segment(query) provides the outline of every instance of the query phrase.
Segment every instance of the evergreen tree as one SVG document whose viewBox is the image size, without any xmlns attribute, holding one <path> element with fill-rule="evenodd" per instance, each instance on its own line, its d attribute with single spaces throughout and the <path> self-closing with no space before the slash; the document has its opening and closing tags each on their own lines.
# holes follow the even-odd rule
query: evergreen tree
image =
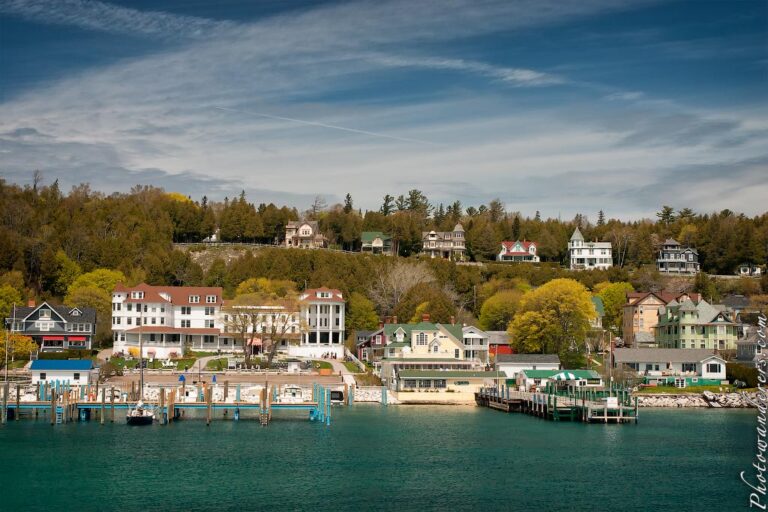
<svg viewBox="0 0 768 512">
<path fill-rule="evenodd" d="M 605 225 L 605 216 L 603 210 L 600 210 L 598 213 L 597 226 L 601 226 Z"/>
<path fill-rule="evenodd" d="M 349 214 L 353 209 L 353 203 L 351 195 L 348 192 L 345 197 L 343 210 L 345 214 Z"/>
<path fill-rule="evenodd" d="M 393 196 L 386 194 L 383 199 L 383 203 L 379 211 L 382 215 L 387 216 L 391 214 L 394 210 L 393 202 L 394 200 Z"/>
</svg>

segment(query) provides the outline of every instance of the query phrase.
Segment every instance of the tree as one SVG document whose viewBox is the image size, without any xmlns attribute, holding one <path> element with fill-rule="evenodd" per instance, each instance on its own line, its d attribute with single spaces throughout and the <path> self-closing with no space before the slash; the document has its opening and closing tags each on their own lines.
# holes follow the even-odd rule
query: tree
<svg viewBox="0 0 768 512">
<path fill-rule="evenodd" d="M 99 268 L 78 276 L 67 289 L 67 296 L 71 295 L 80 288 L 94 287 L 103 290 L 106 294 L 111 294 L 115 287 L 119 283 L 125 283 L 127 280 L 125 276 L 121 271 L 104 268 Z"/>
<path fill-rule="evenodd" d="M 108 292 L 101 288 L 96 286 L 83 286 L 75 288 L 70 287 L 71 291 L 66 296 L 65 301 L 68 306 L 83 308 L 94 308 L 97 314 L 96 333 L 97 342 L 100 347 L 102 343 L 111 340 L 111 290 Z"/>
<path fill-rule="evenodd" d="M 415 323 L 422 321 L 423 315 L 429 315 L 430 322 L 449 323 L 455 321 L 456 311 L 456 306 L 449 295 L 446 291 L 433 284 L 427 284 L 413 287 L 405 294 L 394 310 L 396 316 L 404 321 Z"/>
<path fill-rule="evenodd" d="M 9 362 L 18 359 L 25 359 L 29 358 L 30 354 L 38 350 L 38 346 L 31 337 L 14 333 L 8 335 L 7 331 L 3 330 L 0 334 L 0 368 L 4 367 L 6 355 L 6 345 L 8 348 L 8 358 Z"/>
<path fill-rule="evenodd" d="M 353 210 L 353 203 L 351 195 L 348 192 L 345 197 L 343 211 L 346 214 L 350 214 Z"/>
<path fill-rule="evenodd" d="M 296 294 L 296 285 L 293 281 L 281 279 L 270 279 L 261 277 L 259 278 L 251 278 L 244 281 L 238 285 L 235 293 L 239 296 L 241 295 L 258 294 L 265 298 L 280 298 Z"/>
<path fill-rule="evenodd" d="M 601 226 L 605 225 L 605 216 L 603 210 L 600 210 L 598 213 L 597 226 Z"/>
<path fill-rule="evenodd" d="M 532 291 L 524 296 L 520 303 L 521 314 L 518 314 L 510 325 L 509 330 L 513 346 L 520 352 L 557 353 L 565 364 L 577 364 L 580 359 L 579 353 L 584 347 L 587 334 L 590 328 L 590 321 L 595 315 L 595 310 L 589 293 L 583 285 L 572 279 L 562 278 L 553 280 Z"/>
<path fill-rule="evenodd" d="M 406 293 L 416 286 L 432 282 L 435 278 L 432 272 L 424 262 L 412 263 L 398 259 L 394 264 L 380 268 L 374 277 L 373 284 L 369 290 L 369 296 L 382 315 L 391 315 Z"/>
<path fill-rule="evenodd" d="M 314 199 L 312 204 L 307 212 L 308 216 L 310 220 L 318 220 L 321 214 L 327 207 L 327 202 L 323 196 L 317 195 Z"/>
<path fill-rule="evenodd" d="M 657 212 L 656 215 L 660 222 L 667 226 L 672 223 L 675 219 L 675 212 L 673 207 L 664 205 L 661 211 Z"/>
<path fill-rule="evenodd" d="M 494 294 L 483 303 L 480 314 L 479 323 L 480 328 L 487 330 L 507 330 L 518 308 L 520 301 L 523 296 L 523 292 L 518 290 L 503 290 Z"/>
<path fill-rule="evenodd" d="M 14 304 L 18 307 L 22 305 L 22 297 L 20 292 L 16 289 L 7 284 L 0 285 L 0 318 L 7 318 L 10 314 Z"/>
<path fill-rule="evenodd" d="M 701 294 L 702 298 L 711 303 L 720 299 L 720 295 L 714 281 L 704 272 L 699 272 L 694 279 L 694 292 Z"/>
<path fill-rule="evenodd" d="M 633 285 L 627 282 L 620 282 L 614 283 L 604 282 L 598 284 L 595 290 L 603 303 L 605 315 L 603 321 L 603 326 L 608 329 L 615 335 L 619 335 L 621 331 L 623 318 L 623 307 L 627 300 L 627 293 L 635 291 Z"/>
<path fill-rule="evenodd" d="M 347 312 L 345 318 L 347 331 L 368 330 L 373 330 L 377 328 L 379 320 L 375 310 L 374 305 L 366 296 L 358 292 L 352 292 L 349 297 L 347 304 Z"/>
<path fill-rule="evenodd" d="M 394 201 L 394 197 L 388 194 L 386 194 L 383 199 L 383 203 L 380 209 L 380 213 L 385 216 L 390 215 L 394 211 L 394 207 L 393 203 Z"/>
</svg>

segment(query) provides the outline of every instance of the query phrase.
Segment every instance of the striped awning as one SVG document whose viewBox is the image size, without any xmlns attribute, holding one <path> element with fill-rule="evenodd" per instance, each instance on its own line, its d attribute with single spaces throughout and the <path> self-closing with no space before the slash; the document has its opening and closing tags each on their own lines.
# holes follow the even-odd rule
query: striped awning
<svg viewBox="0 0 768 512">
<path fill-rule="evenodd" d="M 567 381 L 578 380 L 578 379 L 573 373 L 567 372 L 561 372 L 557 374 L 556 374 L 551 377 L 551 380 L 562 381 Z"/>
</svg>

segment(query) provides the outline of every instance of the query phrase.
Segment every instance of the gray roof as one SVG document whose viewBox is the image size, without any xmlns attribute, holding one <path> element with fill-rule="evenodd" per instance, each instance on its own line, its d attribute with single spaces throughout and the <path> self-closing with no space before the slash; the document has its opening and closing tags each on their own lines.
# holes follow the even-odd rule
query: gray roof
<svg viewBox="0 0 768 512">
<path fill-rule="evenodd" d="M 749 307 L 750 302 L 748 298 L 743 295 L 737 294 L 730 294 L 722 300 L 723 304 L 732 309 L 744 309 Z"/>
<path fill-rule="evenodd" d="M 536 363 L 545 364 L 560 364 L 560 360 L 558 354 L 498 354 L 496 357 L 496 363 L 525 363 L 538 364 Z"/>
<path fill-rule="evenodd" d="M 707 358 L 715 355 L 714 351 L 706 349 L 683 349 L 661 348 L 618 348 L 613 351 L 615 363 L 647 363 L 656 362 L 665 363 L 669 362 L 674 363 L 684 363 L 699 362 Z"/>
<path fill-rule="evenodd" d="M 509 344 L 509 335 L 507 331 L 484 331 L 489 337 L 488 341 L 489 345 L 502 345 Z"/>
<path fill-rule="evenodd" d="M 39 305 L 32 307 L 17 307 L 15 317 L 17 321 L 24 319 L 37 309 L 43 306 L 47 306 L 61 316 L 66 322 L 75 323 L 90 323 L 92 324 L 96 322 L 96 311 L 94 308 L 69 306 L 63 305 L 52 305 L 46 302 L 44 302 Z M 76 309 L 80 311 L 81 315 L 72 315 L 71 312 Z M 9 320 L 13 315 L 12 311 L 8 318 Z"/>
<path fill-rule="evenodd" d="M 584 241 L 583 235 L 581 233 L 578 227 L 576 227 L 576 228 L 570 239 L 572 241 L 577 240 Z"/>
</svg>

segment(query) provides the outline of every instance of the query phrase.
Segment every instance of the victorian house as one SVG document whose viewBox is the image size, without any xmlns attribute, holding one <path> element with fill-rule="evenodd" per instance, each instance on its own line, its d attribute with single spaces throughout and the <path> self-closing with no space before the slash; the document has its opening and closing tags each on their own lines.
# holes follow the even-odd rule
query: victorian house
<svg viewBox="0 0 768 512">
<path fill-rule="evenodd" d="M 570 270 L 606 269 L 610 268 L 613 264 L 612 253 L 612 247 L 610 242 L 600 242 L 596 241 L 590 242 L 585 240 L 577 226 L 568 244 L 570 264 Z"/>
<path fill-rule="evenodd" d="M 537 254 L 537 246 L 536 242 L 530 241 L 521 241 L 505 241 L 501 242 L 501 249 L 497 257 L 497 261 L 504 262 L 529 262 L 536 263 L 541 260 Z"/>
<path fill-rule="evenodd" d="M 36 307 L 35 302 L 30 302 L 27 307 L 17 307 L 13 309 L 10 317 L 5 319 L 6 326 L 11 332 L 31 337 L 38 345 L 41 352 L 62 351 L 70 349 L 91 349 L 96 329 L 96 310 L 92 308 L 81 308 L 62 305 L 51 305 L 45 302 Z"/>
<path fill-rule="evenodd" d="M 624 346 L 629 347 L 655 347 L 656 343 L 654 329 L 659 319 L 659 310 L 674 300 L 679 303 L 689 299 L 697 302 L 702 298 L 696 293 L 674 293 L 662 291 L 658 292 L 628 292 L 627 301 L 623 307 L 622 330 Z"/>
<path fill-rule="evenodd" d="M 422 253 L 432 258 L 437 257 L 457 261 L 463 261 L 465 258 L 465 234 L 464 229 L 460 223 L 455 226 L 453 231 L 441 232 L 432 231 L 426 232 L 422 232 Z"/>
<path fill-rule="evenodd" d="M 696 249 L 688 247 L 683 248 L 680 243 L 673 239 L 667 239 L 662 246 L 657 259 L 657 271 L 667 273 L 690 274 L 698 273 L 700 269 L 698 253 Z"/>
<path fill-rule="evenodd" d="M 696 302 L 689 299 L 680 302 L 674 300 L 659 309 L 658 316 L 658 323 L 654 328 L 656 341 L 659 347 L 666 348 L 725 350 L 736 350 L 736 342 L 738 338 L 739 326 L 732 318 L 726 307 L 721 305 L 711 305 L 702 299 Z"/>
<path fill-rule="evenodd" d="M 361 252 L 371 254 L 393 255 L 395 252 L 392 237 L 381 232 L 376 231 L 370 232 L 366 231 L 361 233 Z"/>
<path fill-rule="evenodd" d="M 323 248 L 327 246 L 327 239 L 320 231 L 318 222 L 314 221 L 292 221 L 287 223 L 286 227 L 285 242 L 285 247 L 296 248 L 303 248 L 310 249 Z"/>
</svg>

